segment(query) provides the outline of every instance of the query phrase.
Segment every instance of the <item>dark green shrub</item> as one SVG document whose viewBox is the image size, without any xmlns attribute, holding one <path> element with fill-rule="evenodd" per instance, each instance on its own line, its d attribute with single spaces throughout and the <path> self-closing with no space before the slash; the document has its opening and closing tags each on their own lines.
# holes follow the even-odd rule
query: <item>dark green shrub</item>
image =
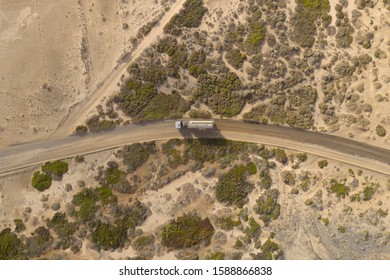
<svg viewBox="0 0 390 280">
<path fill-rule="evenodd" d="M 210 112 L 201 110 L 197 110 L 191 109 L 189 112 L 189 116 L 190 118 L 201 119 L 210 119 L 212 116 Z"/>
<path fill-rule="evenodd" d="M 225 253 L 220 251 L 216 251 L 216 252 L 209 253 L 206 258 L 208 260 L 224 260 L 225 258 Z"/>
<path fill-rule="evenodd" d="M 23 248 L 22 243 L 16 234 L 12 233 L 10 228 L 5 228 L 7 229 L 3 229 L 0 233 L 0 260 L 14 260 L 25 259 L 25 256 L 23 252 Z"/>
<path fill-rule="evenodd" d="M 376 133 L 379 137 L 383 137 L 386 136 L 386 132 L 387 133 L 385 128 L 380 124 L 378 124 L 375 129 Z"/>
<path fill-rule="evenodd" d="M 247 170 L 249 174 L 253 175 L 257 173 L 257 169 L 256 165 L 252 162 L 248 162 L 246 165 Z"/>
<path fill-rule="evenodd" d="M 88 130 L 87 126 L 83 125 L 78 125 L 76 128 L 74 133 L 77 135 L 85 135 L 88 131 Z"/>
<path fill-rule="evenodd" d="M 269 189 L 271 187 L 272 183 L 272 179 L 268 170 L 262 170 L 260 174 L 260 186 L 265 189 Z"/>
<path fill-rule="evenodd" d="M 236 69 L 240 69 L 243 65 L 243 64 L 246 59 L 246 55 L 242 53 L 241 53 L 239 49 L 230 49 L 226 54 L 226 59 L 230 65 L 231 65 Z"/>
<path fill-rule="evenodd" d="M 48 229 L 42 226 L 36 229 L 32 235 L 32 237 L 27 238 L 26 241 L 26 255 L 29 257 L 38 257 L 44 254 L 49 251 L 53 242 L 53 239 Z"/>
<path fill-rule="evenodd" d="M 149 246 L 155 243 L 155 239 L 154 235 L 143 235 L 145 236 L 140 236 L 135 239 L 131 244 L 134 250 L 138 251 L 143 250 Z"/>
<path fill-rule="evenodd" d="M 363 190 L 363 195 L 362 199 L 365 201 L 367 201 L 371 200 L 374 195 L 376 191 L 376 188 L 371 185 L 367 186 L 365 186 Z"/>
<path fill-rule="evenodd" d="M 336 197 L 340 198 L 344 198 L 349 195 L 349 188 L 343 183 L 336 181 L 338 180 L 332 179 L 330 181 L 330 192 L 336 194 Z"/>
<path fill-rule="evenodd" d="M 79 207 L 79 208 L 76 212 L 76 217 L 82 221 L 83 222 L 87 222 L 93 220 L 93 219 L 98 208 L 96 204 L 96 203 L 98 199 L 96 192 L 92 189 L 90 188 L 86 188 L 81 191 L 73 196 L 73 198 L 72 202 L 74 205 Z"/>
<path fill-rule="evenodd" d="M 205 244 L 208 245 L 214 233 L 214 229 L 210 222 L 209 218 L 202 219 L 196 215 L 191 215 L 187 214 L 177 218 L 176 220 L 172 220 L 166 225 L 164 227 L 161 232 L 162 244 L 167 247 L 171 249 L 178 249 L 191 247 L 195 245 Z"/>
<path fill-rule="evenodd" d="M 318 161 L 318 166 L 322 169 L 327 166 L 328 166 L 328 161 L 326 160 L 322 160 Z"/>
<path fill-rule="evenodd" d="M 56 234 L 61 238 L 67 238 L 74 234 L 77 228 L 75 223 L 72 223 L 67 220 L 66 217 L 65 213 L 63 213 L 57 212 L 48 222 L 48 227 L 53 229 Z"/>
<path fill-rule="evenodd" d="M 41 171 L 37 171 L 33 173 L 32 181 L 31 182 L 32 186 L 39 191 L 43 191 L 49 188 L 51 185 L 52 180 L 50 176 L 40 172 Z"/>
<path fill-rule="evenodd" d="M 216 197 L 219 202 L 226 203 L 229 205 L 233 204 L 239 207 L 243 207 L 246 202 L 247 196 L 253 189 L 253 185 L 246 180 L 247 174 L 247 170 L 244 165 L 239 165 L 234 167 L 226 173 L 220 177 L 216 187 Z"/>
<path fill-rule="evenodd" d="M 99 116 L 98 115 L 94 115 L 87 120 L 86 124 L 90 132 L 96 132 L 107 131 L 115 128 L 116 126 L 115 122 L 111 120 L 100 120 Z"/>
<path fill-rule="evenodd" d="M 26 230 L 26 227 L 21 219 L 14 219 L 15 227 L 15 232 L 18 233 L 22 232 L 22 231 Z"/>
<path fill-rule="evenodd" d="M 277 148 L 275 150 L 275 159 L 279 162 L 283 164 L 286 164 L 288 161 L 287 155 L 283 149 Z"/>
<path fill-rule="evenodd" d="M 305 153 L 299 153 L 298 155 L 297 153 L 297 158 L 299 162 L 305 162 L 307 159 L 307 154 Z"/>
<path fill-rule="evenodd" d="M 235 227 L 240 225 L 241 224 L 240 220 L 235 221 L 230 217 L 222 217 L 217 219 L 216 224 L 222 229 L 228 231 L 232 230 Z"/>
<path fill-rule="evenodd" d="M 255 221 L 253 217 L 250 217 L 248 221 L 249 225 L 249 227 L 246 227 L 244 230 L 245 233 L 247 238 L 249 239 L 256 240 L 258 239 L 261 233 L 261 229 L 259 224 Z"/>
<path fill-rule="evenodd" d="M 136 171 L 139 167 L 147 161 L 150 155 L 155 153 L 156 149 L 156 146 L 154 142 L 149 142 L 145 143 L 136 143 L 129 145 L 126 146 L 118 152 L 118 157 L 123 158 L 123 163 L 127 166 L 128 172 L 132 173 L 132 172 Z"/>
<path fill-rule="evenodd" d="M 91 237 L 92 241 L 99 251 L 102 250 L 114 250 L 120 248 L 124 246 L 127 239 L 127 229 L 114 225 L 98 222 L 95 230 L 92 232 Z"/>
<path fill-rule="evenodd" d="M 280 213 L 280 205 L 277 201 L 279 195 L 279 191 L 276 189 L 269 189 L 264 192 L 264 194 L 259 197 L 260 198 L 256 200 L 256 203 L 255 212 L 260 215 L 260 219 L 266 224 L 264 225 L 268 225 L 272 219 L 275 220 L 279 217 Z"/>
<path fill-rule="evenodd" d="M 58 160 L 57 160 L 53 162 L 47 161 L 41 168 L 42 172 L 43 172 L 46 174 L 51 176 L 53 180 L 61 180 L 64 173 L 68 172 L 68 163 L 64 161 Z"/>
</svg>

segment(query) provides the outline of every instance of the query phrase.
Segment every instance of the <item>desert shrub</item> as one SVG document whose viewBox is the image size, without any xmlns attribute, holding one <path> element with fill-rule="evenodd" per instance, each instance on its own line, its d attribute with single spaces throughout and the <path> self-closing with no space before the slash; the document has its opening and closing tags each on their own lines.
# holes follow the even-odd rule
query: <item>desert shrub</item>
<svg viewBox="0 0 390 280">
<path fill-rule="evenodd" d="M 363 189 L 362 195 L 362 199 L 365 201 L 367 201 L 371 200 L 375 193 L 377 188 L 373 185 L 372 184 L 365 186 Z"/>
<path fill-rule="evenodd" d="M 343 48 L 347 48 L 352 44 L 353 40 L 353 38 L 352 33 L 354 32 L 354 28 L 348 23 L 344 23 L 343 25 L 339 27 L 337 32 L 336 35 L 336 45 L 339 47 Z"/>
<path fill-rule="evenodd" d="M 61 238 L 67 238 L 75 233 L 76 229 L 77 228 L 75 223 L 69 222 L 66 218 L 66 217 L 65 213 L 63 213 L 57 212 L 48 222 L 47 224 L 49 228 L 53 229 L 56 234 Z"/>
<path fill-rule="evenodd" d="M 328 166 L 328 161 L 324 159 L 325 160 L 322 160 L 318 161 L 318 166 L 322 169 L 327 166 Z"/>
<path fill-rule="evenodd" d="M 188 0 L 183 4 L 183 8 L 179 12 L 179 13 L 172 17 L 170 21 L 164 27 L 164 32 L 176 35 L 180 34 L 180 28 L 185 27 L 190 28 L 194 28 L 199 26 L 205 13 L 209 10 L 203 6 L 203 0 Z"/>
<path fill-rule="evenodd" d="M 324 225 L 324 226 L 328 226 L 329 224 L 329 219 L 324 217 L 323 218 L 322 216 L 321 221 Z"/>
<path fill-rule="evenodd" d="M 264 225 L 268 225 L 272 219 L 275 220 L 279 217 L 280 213 L 280 205 L 277 201 L 279 195 L 279 191 L 276 189 L 268 189 L 259 197 L 260 198 L 256 200 L 255 212 L 260 215 L 260 219 L 266 224 Z"/>
<path fill-rule="evenodd" d="M 80 155 L 76 155 L 74 159 L 75 162 L 78 163 L 83 163 L 85 160 L 84 156 Z"/>
<path fill-rule="evenodd" d="M 183 116 L 183 114 L 189 110 L 189 105 L 186 100 L 181 97 L 177 92 L 173 91 L 171 94 L 159 93 L 151 100 L 143 110 L 143 111 L 138 114 L 134 119 L 136 121 L 147 121 L 159 119 L 170 118 L 179 118 Z"/>
<path fill-rule="evenodd" d="M 336 181 L 338 180 L 332 179 L 330 181 L 330 186 L 329 191 L 332 193 L 336 194 L 336 197 L 340 198 L 344 198 L 349 195 L 349 187 L 348 187 L 343 183 Z"/>
<path fill-rule="evenodd" d="M 264 255 L 266 260 L 274 260 L 279 258 L 279 257 L 282 253 L 278 244 L 269 239 L 267 239 L 267 240 L 261 247 L 262 252 Z"/>
<path fill-rule="evenodd" d="M 94 189 L 97 194 L 97 197 L 99 201 L 100 201 L 102 205 L 106 205 L 117 202 L 117 198 L 108 187 L 103 187 L 105 186 Z"/>
<path fill-rule="evenodd" d="M 190 215 L 191 214 L 186 214 L 174 220 L 172 220 L 167 224 L 165 225 L 161 232 L 162 244 L 167 247 L 171 249 L 178 249 L 191 247 L 195 245 L 203 244 L 208 245 L 214 233 L 214 229 L 208 218 L 202 219 L 196 214 Z"/>
<path fill-rule="evenodd" d="M 134 229 L 138 226 L 142 225 L 145 220 L 151 215 L 151 212 L 149 208 L 144 204 L 137 200 L 135 200 L 133 204 L 129 207 L 123 209 L 123 216 L 118 223 L 119 224 L 123 225 L 126 229 Z"/>
<path fill-rule="evenodd" d="M 31 182 L 32 186 L 39 191 L 43 191 L 49 188 L 51 185 L 52 180 L 50 176 L 40 172 L 41 171 L 37 171 L 33 173 L 32 181 Z"/>
<path fill-rule="evenodd" d="M 88 130 L 87 126 L 83 125 L 78 125 L 76 128 L 74 133 L 77 135 L 85 135 L 88 131 Z"/>
<path fill-rule="evenodd" d="M 50 234 L 50 230 L 42 226 L 36 229 L 32 235 L 32 236 L 27 238 L 26 241 L 26 247 L 25 251 L 27 256 L 30 257 L 38 257 L 49 251 L 53 242 L 53 238 Z"/>
<path fill-rule="evenodd" d="M 265 189 L 269 189 L 271 187 L 272 183 L 272 179 L 268 170 L 264 170 L 260 172 L 260 186 Z"/>
<path fill-rule="evenodd" d="M 383 137 L 386 136 L 386 132 L 387 133 L 385 128 L 380 124 L 378 124 L 375 129 L 376 133 L 379 137 Z"/>
<path fill-rule="evenodd" d="M 104 171 L 102 170 L 101 169 L 95 179 L 99 182 L 101 186 L 110 187 L 120 182 L 122 177 L 122 171 L 119 170 L 118 167 L 114 167 L 108 166 Z"/>
<path fill-rule="evenodd" d="M 253 189 L 253 185 L 247 181 L 247 170 L 244 165 L 239 165 L 234 167 L 226 173 L 222 175 L 219 179 L 215 190 L 216 194 L 216 197 L 219 202 L 226 203 L 229 205 L 233 204 L 239 207 L 243 207 L 246 202 L 247 196 Z"/>
<path fill-rule="evenodd" d="M 257 173 L 257 169 L 256 165 L 252 162 L 248 162 L 246 165 L 247 170 L 249 174 L 253 175 Z"/>
<path fill-rule="evenodd" d="M 103 250 L 114 250 L 118 248 L 122 248 L 127 240 L 127 230 L 122 227 L 105 223 L 97 222 L 94 229 L 91 234 L 91 240 L 98 250 L 98 251 Z"/>
<path fill-rule="evenodd" d="M 18 233 L 22 232 L 22 231 L 26 230 L 26 226 L 25 225 L 21 219 L 14 219 L 15 227 L 15 232 Z"/>
<path fill-rule="evenodd" d="M 285 170 L 280 173 L 280 174 L 282 181 L 286 184 L 291 186 L 295 185 L 295 182 L 296 176 L 295 172 L 287 170 Z"/>
<path fill-rule="evenodd" d="M 242 53 L 241 52 L 239 49 L 231 49 L 227 51 L 226 55 L 226 59 L 230 65 L 231 65 L 236 69 L 240 69 L 243 65 L 243 64 L 246 59 L 246 55 Z"/>
<path fill-rule="evenodd" d="M 350 201 L 353 202 L 359 202 L 361 201 L 361 197 L 359 193 L 355 193 L 350 196 Z"/>
<path fill-rule="evenodd" d="M 352 65 L 350 65 L 348 61 L 342 61 L 336 65 L 334 69 L 336 74 L 339 76 L 343 77 L 350 76 L 354 73 L 355 69 L 356 68 Z"/>
<path fill-rule="evenodd" d="M 86 124 L 90 132 L 96 132 L 107 131 L 115 128 L 116 126 L 115 122 L 111 120 L 100 120 L 100 119 L 98 115 L 94 115 L 87 120 Z"/>
<path fill-rule="evenodd" d="M 292 38 L 296 43 L 302 47 L 308 48 L 312 47 L 315 41 L 316 30 L 315 21 L 321 18 L 327 19 L 323 16 L 328 13 L 330 9 L 330 5 L 329 0 L 297 0 L 297 4 L 296 6 L 295 13 L 292 20 L 293 27 Z"/>
<path fill-rule="evenodd" d="M 305 162 L 307 159 L 307 154 L 305 153 L 299 153 L 296 155 L 299 162 Z"/>
<path fill-rule="evenodd" d="M 258 21 L 250 21 L 248 25 L 248 33 L 244 42 L 246 50 L 249 54 L 256 54 L 261 52 L 261 48 L 265 38 L 266 34 L 266 28 L 263 23 L 262 23 Z"/>
<path fill-rule="evenodd" d="M 123 160 L 123 164 L 127 165 L 128 172 L 132 172 L 136 171 L 139 167 L 147 161 L 150 155 L 155 153 L 156 149 L 156 146 L 154 142 L 149 142 L 145 143 L 136 143 L 129 145 L 126 146 L 117 153 L 118 157 L 122 158 Z"/>
<path fill-rule="evenodd" d="M 189 72 L 189 74 L 196 78 L 200 76 L 199 75 L 203 74 L 207 74 L 207 71 L 205 67 L 206 55 L 204 51 L 203 50 L 199 50 L 191 53 L 187 61 L 187 68 Z"/>
<path fill-rule="evenodd" d="M 72 200 L 72 204 L 78 207 L 78 209 L 75 213 L 77 218 L 81 220 L 83 222 L 87 222 L 92 220 L 95 216 L 95 212 L 96 212 L 98 208 L 96 204 L 98 197 L 96 193 L 93 189 L 89 188 L 85 188 L 87 189 L 82 189 L 81 191 L 74 195 Z"/>
<path fill-rule="evenodd" d="M 23 245 L 21 241 L 17 236 L 16 234 L 12 233 L 10 228 L 4 228 L 0 233 L 0 260 L 12 260 L 25 259 L 25 256 L 23 252 Z"/>
<path fill-rule="evenodd" d="M 53 162 L 48 161 L 43 165 L 41 167 L 42 173 L 43 171 L 46 175 L 50 175 L 53 180 L 61 180 L 64 173 L 68 172 L 68 163 L 64 161 L 58 160 L 57 160 Z"/>
<path fill-rule="evenodd" d="M 245 233 L 247 238 L 249 239 L 256 240 L 260 237 L 261 231 L 260 225 L 255 221 L 253 217 L 250 217 L 248 221 L 249 225 L 249 227 L 247 227 L 244 229 L 244 233 Z"/>
<path fill-rule="evenodd" d="M 240 220 L 235 221 L 230 217 L 219 217 L 216 222 L 216 225 L 220 227 L 222 229 L 228 231 L 232 230 L 235 227 L 240 225 L 241 224 Z"/>
<path fill-rule="evenodd" d="M 149 246 L 155 243 L 155 239 L 154 235 L 150 234 L 152 235 L 145 235 L 137 237 L 131 244 L 134 250 L 139 251 L 143 250 Z"/>
<path fill-rule="evenodd" d="M 283 164 L 286 164 L 288 161 L 287 155 L 283 149 L 277 148 L 275 150 L 275 159 L 279 162 Z"/>
<path fill-rule="evenodd" d="M 345 233 L 346 232 L 346 228 L 344 226 L 340 225 L 339 227 L 338 225 L 338 231 L 341 233 Z"/>
<path fill-rule="evenodd" d="M 212 116 L 210 112 L 202 110 L 197 110 L 193 109 L 189 111 L 189 116 L 190 118 L 199 119 L 210 119 Z"/>
<path fill-rule="evenodd" d="M 225 258 L 225 253 L 220 251 L 215 251 L 217 252 L 212 252 L 207 255 L 206 258 L 208 260 L 224 260 Z"/>
</svg>

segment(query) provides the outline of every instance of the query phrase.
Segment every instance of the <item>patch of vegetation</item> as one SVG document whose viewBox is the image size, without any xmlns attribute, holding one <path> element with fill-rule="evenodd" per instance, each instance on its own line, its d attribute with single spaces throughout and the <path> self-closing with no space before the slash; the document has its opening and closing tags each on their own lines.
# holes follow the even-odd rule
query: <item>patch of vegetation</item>
<svg viewBox="0 0 390 280">
<path fill-rule="evenodd" d="M 202 219 L 196 214 L 186 214 L 174 220 L 172 220 L 167 224 L 165 225 L 161 232 L 162 244 L 167 247 L 171 249 L 179 249 L 191 247 L 195 245 L 203 244 L 208 245 L 214 233 L 214 229 L 208 218 Z"/>
<path fill-rule="evenodd" d="M 129 145 L 126 146 L 117 153 L 118 157 L 123 158 L 123 162 L 127 167 L 129 173 L 131 173 L 135 171 L 143 164 L 147 161 L 150 155 L 155 153 L 156 151 L 156 146 L 154 142 L 148 142 L 146 143 L 136 143 Z"/>
<path fill-rule="evenodd" d="M 52 179 L 50 176 L 40 172 L 41 171 L 37 171 L 33 173 L 33 175 L 31 183 L 34 188 L 41 192 L 47 189 L 51 186 L 52 180 Z"/>
<path fill-rule="evenodd" d="M 286 164 L 288 161 L 287 155 L 283 149 L 277 148 L 275 150 L 275 154 L 274 156 L 277 161 L 283 164 Z"/>
<path fill-rule="evenodd" d="M 243 65 L 243 64 L 246 59 L 246 55 L 242 53 L 241 52 L 239 49 L 231 49 L 227 51 L 226 55 L 226 59 L 230 65 L 231 65 L 236 69 L 240 69 Z"/>
<path fill-rule="evenodd" d="M 367 201 L 371 200 L 374 195 L 376 191 L 377 187 L 376 187 L 372 184 L 369 185 L 364 187 L 363 190 L 362 195 L 362 199 L 363 201 Z"/>
<path fill-rule="evenodd" d="M 77 135 L 86 135 L 84 134 L 88 133 L 88 127 L 84 125 L 78 125 L 76 128 L 74 133 Z"/>
<path fill-rule="evenodd" d="M 247 238 L 250 240 L 256 240 L 260 237 L 261 231 L 260 225 L 255 221 L 253 217 L 250 217 L 248 221 L 249 225 L 249 227 L 246 227 L 244 230 L 245 233 Z"/>
<path fill-rule="evenodd" d="M 305 153 L 299 153 L 296 155 L 299 162 L 305 162 L 307 159 L 307 154 Z"/>
<path fill-rule="evenodd" d="M 15 232 L 18 233 L 22 232 L 22 231 L 26 230 L 26 226 L 25 225 L 21 219 L 14 219 L 15 227 Z"/>
<path fill-rule="evenodd" d="M 206 258 L 208 260 L 224 260 L 225 258 L 225 253 L 220 251 L 216 251 L 216 252 L 209 253 Z"/>
<path fill-rule="evenodd" d="M 230 217 L 219 217 L 216 222 L 217 226 L 218 226 L 222 229 L 228 231 L 233 230 L 233 228 L 238 226 L 242 224 L 241 223 L 240 220 L 235 221 Z"/>
<path fill-rule="evenodd" d="M 48 161 L 43 165 L 41 167 L 42 173 L 43 171 L 46 175 L 50 175 L 51 176 L 53 180 L 61 180 L 64 173 L 68 172 L 68 163 L 64 161 L 58 160 L 57 160 L 53 162 Z"/>
<path fill-rule="evenodd" d="M 33 232 L 32 236 L 26 239 L 26 250 L 25 250 L 27 257 L 38 257 L 49 251 L 53 242 L 53 238 L 50 234 L 50 230 L 42 226 L 40 227 L 39 227 Z"/>
<path fill-rule="evenodd" d="M 253 20 L 249 20 L 248 27 L 248 33 L 244 43 L 246 50 L 249 54 L 256 54 L 261 52 L 262 45 L 266 36 L 267 31 L 265 26 L 262 22 Z"/>
<path fill-rule="evenodd" d="M 355 193 L 350 196 L 350 201 L 353 202 L 359 202 L 361 201 L 361 197 L 359 193 Z"/>
<path fill-rule="evenodd" d="M 275 260 L 279 258 L 282 254 L 282 251 L 277 243 L 273 242 L 271 239 L 267 239 L 265 243 L 261 245 L 261 252 L 256 254 L 252 253 L 250 253 L 252 259 L 257 260 Z"/>
<path fill-rule="evenodd" d="M 271 220 L 275 220 L 279 217 L 280 213 L 280 207 L 281 207 L 279 203 L 277 203 L 279 192 L 277 189 L 267 189 L 260 197 L 256 200 L 256 204 L 254 208 L 255 212 L 260 215 L 260 219 L 264 222 L 265 226 L 269 224 Z"/>
<path fill-rule="evenodd" d="M 260 172 L 260 186 L 265 189 L 269 189 L 271 187 L 272 183 L 272 179 L 268 170 L 264 170 Z"/>
<path fill-rule="evenodd" d="M 330 186 L 329 191 L 332 193 L 336 194 L 336 197 L 345 199 L 344 198 L 349 195 L 349 191 L 350 189 L 345 184 L 334 179 L 331 179 L 330 182 Z"/>
<path fill-rule="evenodd" d="M 95 228 L 92 233 L 91 236 L 92 241 L 99 251 L 102 250 L 114 250 L 118 248 L 122 248 L 127 240 L 127 231 L 126 229 L 116 225 L 107 224 L 107 223 L 96 222 Z"/>
<path fill-rule="evenodd" d="M 117 224 L 121 224 L 122 225 L 127 229 L 131 229 L 133 230 L 138 226 L 142 225 L 145 220 L 150 216 L 151 212 L 149 208 L 144 204 L 137 200 L 135 200 L 135 202 L 129 207 L 123 210 L 123 216 L 119 221 L 118 219 Z"/>
<path fill-rule="evenodd" d="M 143 250 L 149 246 L 155 243 L 155 239 L 154 235 L 150 234 L 152 235 L 145 235 L 137 237 L 131 244 L 134 250 L 139 251 Z"/>
<path fill-rule="evenodd" d="M 97 200 L 98 202 L 98 197 L 94 189 L 88 188 L 84 189 L 83 189 L 79 192 L 73 196 L 72 204 L 73 204 L 79 208 L 77 209 L 75 214 L 77 218 L 84 222 L 92 221 L 95 216 L 95 212 L 97 211 L 98 207 L 96 204 Z"/>
<path fill-rule="evenodd" d="M 94 115 L 87 120 L 86 124 L 88 128 L 89 131 L 94 133 L 98 132 L 111 130 L 115 128 L 116 127 L 116 123 L 114 121 L 110 120 L 100 120 L 100 118 L 98 115 Z"/>
<path fill-rule="evenodd" d="M 189 117 L 195 119 L 210 119 L 212 116 L 211 112 L 200 110 L 198 110 L 193 109 L 189 111 Z"/>
<path fill-rule="evenodd" d="M 5 228 L 7 229 L 3 229 L 0 233 L 0 260 L 17 260 L 24 259 L 26 258 L 23 252 L 23 246 L 21 240 L 18 238 L 16 234 L 12 233 L 10 228 Z"/>
<path fill-rule="evenodd" d="M 295 42 L 302 47 L 307 48 L 312 47 L 315 41 L 316 29 L 315 21 L 322 18 L 328 20 L 323 16 L 328 13 L 330 9 L 330 5 L 329 0 L 296 0 L 297 4 L 292 22 L 293 24 L 293 30 L 292 37 Z"/>
<path fill-rule="evenodd" d="M 209 10 L 203 6 L 203 0 L 188 0 L 183 4 L 183 8 L 179 11 L 180 12 L 171 18 L 171 19 L 164 28 L 164 32 L 176 35 L 180 35 L 180 29 L 183 27 L 191 28 L 195 28 L 199 26 L 205 13 Z"/>
<path fill-rule="evenodd" d="M 256 174 L 257 173 L 257 169 L 256 165 L 252 162 L 248 162 L 246 165 L 246 168 L 249 174 L 252 175 Z"/>
<path fill-rule="evenodd" d="M 387 131 L 386 130 L 381 124 L 378 124 L 375 129 L 376 133 L 379 137 L 382 137 L 386 136 Z"/>
<path fill-rule="evenodd" d="M 197 78 L 202 74 L 207 74 L 207 71 L 205 66 L 206 56 L 205 52 L 203 50 L 199 50 L 191 53 L 187 61 L 187 65 L 186 65 L 190 75 L 196 78 Z"/>
<path fill-rule="evenodd" d="M 159 119 L 170 118 L 178 118 L 182 117 L 184 113 L 188 111 L 190 107 L 186 100 L 181 97 L 175 90 L 171 94 L 159 93 L 153 98 L 151 100 L 147 105 L 134 119 L 134 121 L 147 121 Z"/>
<path fill-rule="evenodd" d="M 284 170 L 280 173 L 281 178 L 283 182 L 284 183 L 291 186 L 295 185 L 295 183 L 296 175 L 294 171 Z"/>
<path fill-rule="evenodd" d="M 216 187 L 216 197 L 219 202 L 226 203 L 229 205 L 235 204 L 238 207 L 243 207 L 247 200 L 247 196 L 253 189 L 254 185 L 247 181 L 247 168 L 243 165 L 237 165 L 227 172 L 220 177 Z"/>
<path fill-rule="evenodd" d="M 328 161 L 324 159 L 325 160 L 322 160 L 318 161 L 318 166 L 322 169 L 327 166 L 328 166 Z"/>
<path fill-rule="evenodd" d="M 321 221 L 324 225 L 324 226 L 328 226 L 329 224 L 329 219 L 324 217 L 323 218 L 322 216 Z"/>
<path fill-rule="evenodd" d="M 338 228 L 338 231 L 341 233 L 345 233 L 346 232 L 346 228 L 344 226 L 340 225 Z"/>
<path fill-rule="evenodd" d="M 48 222 L 47 224 L 49 228 L 53 229 L 56 234 L 57 234 L 59 238 L 63 239 L 64 238 L 68 238 L 76 232 L 77 227 L 75 223 L 69 222 L 66 218 L 66 217 L 65 213 L 63 213 L 57 212 Z"/>
</svg>

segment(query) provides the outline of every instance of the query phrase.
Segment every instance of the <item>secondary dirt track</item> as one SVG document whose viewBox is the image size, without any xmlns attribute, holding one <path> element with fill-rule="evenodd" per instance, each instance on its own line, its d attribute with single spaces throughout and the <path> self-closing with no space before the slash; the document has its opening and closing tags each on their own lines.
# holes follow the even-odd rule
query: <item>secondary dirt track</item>
<svg viewBox="0 0 390 280">
<path fill-rule="evenodd" d="M 175 129 L 173 120 L 168 120 L 141 124 L 134 124 L 124 127 L 120 127 L 111 131 L 83 136 L 71 136 L 60 139 L 27 143 L 0 149 L 0 174 L 5 175 L 14 173 L 23 168 L 52 160 L 87 154 L 118 147 L 131 143 L 178 138 L 223 138 L 240 141 L 259 143 L 306 152 L 384 174 L 390 175 L 390 150 L 381 148 L 344 138 L 282 126 L 262 125 L 230 120 L 216 120 L 217 129 L 209 130 L 183 130 L 179 131 Z"/>
</svg>

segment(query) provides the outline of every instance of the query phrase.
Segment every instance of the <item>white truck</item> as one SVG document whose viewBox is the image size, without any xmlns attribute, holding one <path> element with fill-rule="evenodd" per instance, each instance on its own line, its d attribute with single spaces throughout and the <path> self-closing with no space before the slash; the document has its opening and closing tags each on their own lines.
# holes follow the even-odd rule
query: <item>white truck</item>
<svg viewBox="0 0 390 280">
<path fill-rule="evenodd" d="M 181 120 L 177 120 L 175 123 L 176 130 L 177 129 L 186 129 L 184 128 L 193 129 L 198 129 L 202 130 L 206 129 L 210 129 L 214 128 L 214 120 L 191 120 L 185 121 Z"/>
</svg>

